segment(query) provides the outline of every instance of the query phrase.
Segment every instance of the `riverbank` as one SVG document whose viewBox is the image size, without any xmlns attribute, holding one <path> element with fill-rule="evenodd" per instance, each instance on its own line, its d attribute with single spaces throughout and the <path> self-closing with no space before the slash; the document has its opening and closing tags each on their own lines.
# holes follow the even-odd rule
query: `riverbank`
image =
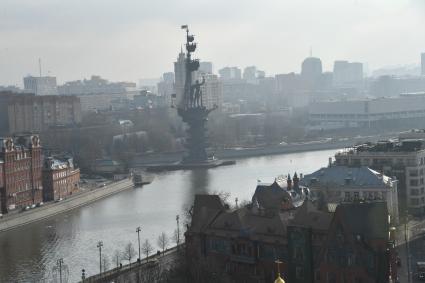
<svg viewBox="0 0 425 283">
<path fill-rule="evenodd" d="M 151 184 L 141 189 L 130 189 L 103 199 L 91 204 L 60 215 L 0 234 L 0 245 L 2 249 L 0 256 L 0 281 L 9 282 L 49 282 L 53 280 L 52 268 L 56 266 L 58 258 L 63 258 L 63 263 L 69 267 L 69 282 L 78 282 L 81 278 L 81 270 L 85 268 L 87 277 L 99 273 L 99 252 L 96 247 L 99 241 L 103 242 L 102 254 L 110 259 L 117 249 L 121 253 L 130 241 L 137 250 L 137 238 L 136 227 L 142 227 L 140 235 L 141 243 L 147 239 L 157 250 L 156 243 L 159 235 L 164 233 L 172 240 L 176 226 L 176 215 L 180 215 L 180 228 L 188 207 L 193 205 L 194 195 L 224 191 L 230 193 L 230 199 L 238 198 L 239 202 L 251 199 L 258 181 L 273 182 L 276 176 L 295 172 L 308 174 L 328 165 L 328 158 L 336 152 L 332 150 L 270 156 L 266 157 L 238 159 L 236 165 L 209 170 L 185 170 L 157 174 Z"/>
<path fill-rule="evenodd" d="M 0 233 L 14 229 L 22 226 L 28 224 L 42 220 L 77 208 L 118 193 L 134 187 L 131 180 L 126 179 L 126 180 L 119 181 L 98 189 L 83 192 L 59 202 L 45 204 L 44 206 L 31 210 L 10 215 L 5 215 L 0 221 Z"/>
<path fill-rule="evenodd" d="M 389 134 L 382 134 L 371 136 L 358 136 L 349 138 L 331 139 L 299 143 L 281 145 L 261 146 L 248 148 L 244 147 L 239 148 L 217 149 L 214 154 L 215 157 L 220 160 L 229 160 L 243 158 L 293 153 L 313 151 L 335 149 L 339 149 L 352 146 L 356 144 L 367 142 L 373 142 L 394 137 L 394 132 Z M 178 162 L 183 159 L 184 152 L 171 152 L 167 153 L 160 153 L 146 154 L 135 156 L 130 165 L 132 168 L 171 164 Z"/>
</svg>

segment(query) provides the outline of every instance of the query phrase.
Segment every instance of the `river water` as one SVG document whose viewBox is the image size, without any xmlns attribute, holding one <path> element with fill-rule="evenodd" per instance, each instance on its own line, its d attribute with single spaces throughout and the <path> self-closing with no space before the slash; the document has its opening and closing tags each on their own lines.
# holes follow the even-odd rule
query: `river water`
<svg viewBox="0 0 425 283">
<path fill-rule="evenodd" d="M 99 272 L 99 263 L 97 241 L 103 241 L 102 253 L 109 257 L 112 266 L 112 256 L 115 250 L 121 251 L 130 240 L 137 251 L 137 238 L 136 227 L 141 226 L 141 241 L 148 239 L 157 251 L 156 239 L 163 232 L 171 236 L 176 226 L 176 215 L 180 214 L 181 224 L 183 220 L 183 209 L 192 204 L 195 194 L 208 193 L 222 191 L 231 193 L 231 202 L 237 197 L 240 201 L 250 199 L 255 189 L 258 180 L 271 183 L 277 175 L 292 173 L 310 173 L 326 165 L 329 157 L 333 156 L 336 150 L 325 150 L 272 156 L 238 159 L 236 165 L 206 170 L 193 170 L 168 172 L 157 175 L 152 184 L 126 191 L 65 214 L 0 234 L 0 282 L 51 282 L 57 273 L 53 269 L 58 259 L 62 257 L 68 273 L 68 282 L 75 282 L 81 279 L 81 269 L 85 269 L 88 276 Z"/>
</svg>

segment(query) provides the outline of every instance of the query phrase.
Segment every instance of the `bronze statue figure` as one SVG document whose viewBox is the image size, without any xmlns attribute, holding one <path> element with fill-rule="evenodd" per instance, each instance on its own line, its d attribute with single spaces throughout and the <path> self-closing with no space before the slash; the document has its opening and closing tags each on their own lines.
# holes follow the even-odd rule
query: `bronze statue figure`
<svg viewBox="0 0 425 283">
<path fill-rule="evenodd" d="M 203 76 L 201 84 L 197 79 L 194 85 L 192 85 L 191 90 L 191 98 L 193 99 L 191 102 L 191 106 L 194 107 L 198 107 L 202 106 L 201 96 L 202 96 L 201 86 L 205 84 L 205 79 Z M 193 95 L 195 96 L 192 96 Z"/>
<path fill-rule="evenodd" d="M 182 163 L 193 164 L 203 163 L 210 161 L 207 153 L 208 141 L 206 134 L 207 128 L 206 126 L 208 114 L 216 108 L 208 109 L 203 105 L 202 98 L 202 91 L 201 86 L 205 84 L 205 78 L 199 79 L 193 82 L 192 79 L 200 66 L 199 59 L 192 59 L 192 54 L 196 49 L 195 37 L 189 34 L 189 30 L 187 25 L 183 25 L 182 29 L 186 30 L 186 41 L 185 76 L 185 80 L 183 98 L 182 102 L 177 109 L 184 122 L 188 125 L 186 143 L 185 142 L 186 153 Z"/>
</svg>

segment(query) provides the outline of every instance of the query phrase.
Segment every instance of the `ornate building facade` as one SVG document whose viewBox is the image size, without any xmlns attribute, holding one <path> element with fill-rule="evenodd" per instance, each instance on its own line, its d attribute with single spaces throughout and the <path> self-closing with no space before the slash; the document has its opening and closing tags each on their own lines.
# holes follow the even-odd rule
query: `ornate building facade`
<svg viewBox="0 0 425 283">
<path fill-rule="evenodd" d="M 60 160 L 49 157 L 44 161 L 43 172 L 43 201 L 49 201 L 58 200 L 64 198 L 73 194 L 79 191 L 80 170 L 74 167 L 72 159 Z"/>
<path fill-rule="evenodd" d="M 287 282 L 298 283 L 324 282 L 329 283 L 354 282 L 388 282 L 390 276 L 397 278 L 394 251 L 394 245 L 390 242 L 387 204 L 383 201 L 343 203 L 338 205 L 334 213 L 317 209 L 316 204 L 309 199 L 309 190 L 299 184 L 298 176 L 291 179 L 278 178 L 272 185 L 259 184 L 253 197 L 252 202 L 245 206 L 230 208 L 216 195 L 196 195 L 194 205 L 191 211 L 191 222 L 185 234 L 186 253 L 191 274 L 206 272 L 230 277 L 231 282 L 244 282 L 260 283 L 273 282 L 277 275 L 274 267 L 276 262 L 281 262 L 283 279 Z"/>
<path fill-rule="evenodd" d="M 11 210 L 28 206 L 42 202 L 42 158 L 40 141 L 38 135 L 30 135 L 26 136 L 20 136 L 13 138 L 0 138 L 0 207 L 2 213 L 6 213 Z"/>
</svg>

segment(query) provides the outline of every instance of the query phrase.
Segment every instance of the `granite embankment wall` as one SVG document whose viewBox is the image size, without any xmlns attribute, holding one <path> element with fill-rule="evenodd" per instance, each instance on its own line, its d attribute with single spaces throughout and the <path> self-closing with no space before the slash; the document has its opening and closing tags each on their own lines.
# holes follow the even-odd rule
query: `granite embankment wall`
<svg viewBox="0 0 425 283">
<path fill-rule="evenodd" d="M 91 203 L 101 199 L 128 189 L 133 187 L 132 181 L 127 179 L 125 180 L 119 181 L 95 190 L 83 192 L 59 202 L 45 204 L 44 206 L 27 211 L 10 215 L 5 215 L 0 221 L 0 232 L 4 232 L 24 225 L 45 219 L 71 210 Z"/>
</svg>

